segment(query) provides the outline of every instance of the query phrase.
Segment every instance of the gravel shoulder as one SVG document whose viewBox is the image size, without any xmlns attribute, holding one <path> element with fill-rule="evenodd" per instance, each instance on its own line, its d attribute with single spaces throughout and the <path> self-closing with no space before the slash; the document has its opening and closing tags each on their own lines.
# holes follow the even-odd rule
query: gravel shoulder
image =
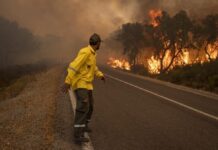
<svg viewBox="0 0 218 150">
<path fill-rule="evenodd" d="M 0 102 L 0 149 L 79 149 L 73 144 L 72 133 L 73 114 L 68 94 L 67 96 L 60 93 L 60 86 L 63 81 L 63 76 L 64 70 L 62 66 L 57 66 L 44 72 L 35 75 L 35 80 L 27 84 L 24 90 L 17 96 L 13 98 Z"/>
</svg>

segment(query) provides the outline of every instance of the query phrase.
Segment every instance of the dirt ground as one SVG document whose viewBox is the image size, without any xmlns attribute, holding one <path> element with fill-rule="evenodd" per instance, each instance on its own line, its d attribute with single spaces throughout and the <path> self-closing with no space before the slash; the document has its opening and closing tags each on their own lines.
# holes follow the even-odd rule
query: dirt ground
<svg viewBox="0 0 218 150">
<path fill-rule="evenodd" d="M 14 98 L 8 99 L 0 102 L 0 149 L 80 149 L 76 146 L 73 143 L 72 135 L 73 131 L 72 125 L 73 123 L 73 114 L 70 102 L 68 95 L 65 95 L 60 92 L 60 87 L 63 82 L 64 73 L 64 69 L 60 66 L 56 66 L 44 72 L 35 75 L 35 80 L 27 84 L 25 88 L 19 95 Z"/>
</svg>

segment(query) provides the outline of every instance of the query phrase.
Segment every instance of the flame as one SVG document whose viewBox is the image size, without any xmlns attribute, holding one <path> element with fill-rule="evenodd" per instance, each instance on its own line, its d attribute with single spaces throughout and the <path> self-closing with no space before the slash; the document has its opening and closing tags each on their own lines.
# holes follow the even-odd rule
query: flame
<svg viewBox="0 0 218 150">
<path fill-rule="evenodd" d="M 211 59 L 216 59 L 218 55 L 218 40 L 217 43 L 216 41 L 214 45 L 209 44 L 208 47 L 208 49 L 207 50 L 210 55 Z M 208 55 L 206 56 L 207 60 L 209 60 Z"/>
<path fill-rule="evenodd" d="M 112 57 L 110 57 L 107 63 L 109 65 L 113 68 L 117 68 L 125 70 L 131 70 L 131 67 L 129 62 L 124 59 L 116 59 Z"/>
<path fill-rule="evenodd" d="M 163 59 L 161 63 L 161 59 L 154 56 L 151 51 L 149 53 L 145 53 L 149 51 L 148 50 L 143 52 L 142 48 L 142 52 L 139 53 L 135 59 L 136 65 L 144 65 L 145 68 L 152 74 L 159 74 L 161 70 L 162 69 L 166 69 L 167 71 L 172 69 L 176 66 L 181 66 L 198 63 L 204 63 L 218 58 L 218 38 L 214 44 L 205 45 L 207 50 L 207 51 L 201 49 L 197 50 L 192 48 L 193 49 L 183 49 L 181 53 L 176 53 L 179 51 L 176 51 L 174 55 L 177 54 L 176 57 L 173 62 L 171 62 L 172 58 L 170 50 L 167 50 Z M 126 70 L 131 70 L 131 66 L 129 62 L 125 59 L 121 58 L 116 58 L 110 57 L 107 64 L 114 68 L 118 68 Z M 162 17 L 163 13 L 161 10 L 154 10 L 154 9 L 149 11 L 150 22 L 149 23 L 154 27 L 160 26 L 159 25 L 158 17 Z M 164 45 L 166 48 L 169 43 L 165 42 Z M 170 68 L 167 67 L 171 64 Z M 192 36 L 190 33 L 190 37 Z"/>
<path fill-rule="evenodd" d="M 160 59 L 156 58 L 153 56 L 151 56 L 151 58 L 147 60 L 148 64 L 148 71 L 152 74 L 158 74 L 160 73 L 161 63 Z M 167 51 L 166 54 L 163 59 L 163 66 L 164 68 L 170 64 L 171 57 L 170 55 L 170 51 Z"/>
<path fill-rule="evenodd" d="M 154 58 L 154 56 L 153 56 L 149 59 L 148 60 L 148 71 L 153 74 L 159 74 L 160 73 L 159 69 L 160 71 L 160 61 L 159 60 Z"/>
<path fill-rule="evenodd" d="M 155 27 L 159 25 L 158 21 L 156 19 L 157 17 L 161 17 L 162 15 L 162 11 L 160 10 L 150 10 L 149 12 L 149 16 L 151 20 L 150 19 L 150 24 L 154 26 Z"/>
<path fill-rule="evenodd" d="M 181 54 L 174 60 L 172 66 L 168 69 L 170 70 L 174 68 L 176 66 L 182 66 L 190 64 L 200 63 L 204 63 L 210 61 L 207 54 L 203 51 L 205 50 L 197 51 L 193 49 L 183 49 Z M 142 52 L 139 53 L 136 59 L 136 64 L 139 65 L 144 65 L 145 69 L 147 68 L 148 72 L 152 74 L 159 74 L 160 72 L 161 67 L 161 63 L 160 59 L 155 57 L 154 55 L 150 54 L 150 57 L 148 56 L 149 54 L 147 53 L 143 53 L 143 49 Z M 127 59 L 122 58 L 118 58 L 110 57 L 107 64 L 114 68 L 117 68 L 125 70 L 131 70 L 131 66 Z M 216 59 L 218 58 L 218 41 L 214 43 L 216 44 L 210 45 L 208 46 L 207 51 L 210 56 L 211 60 Z M 167 67 L 169 65 L 172 58 L 170 50 L 168 50 L 165 55 L 163 59 L 162 65 L 162 69 Z"/>
<path fill-rule="evenodd" d="M 182 59 L 185 64 L 190 64 L 190 60 L 189 53 L 188 51 L 184 51 L 182 55 Z"/>
<path fill-rule="evenodd" d="M 184 49 L 182 53 L 175 59 L 172 65 L 169 69 L 170 70 L 174 68 L 176 66 L 182 66 L 190 64 L 199 63 L 197 62 L 203 63 L 209 61 L 209 59 L 207 55 L 206 54 L 202 54 L 204 55 L 193 60 L 191 58 L 193 54 L 194 53 L 189 53 L 191 52 L 186 49 Z M 147 68 L 150 74 L 159 74 L 160 72 L 161 66 L 161 62 L 160 59 L 154 57 L 156 56 L 153 55 L 149 58 L 147 58 L 142 56 L 138 57 L 137 64 L 144 64 L 145 68 Z M 116 58 L 110 57 L 107 64 L 114 68 L 117 68 L 125 70 L 131 70 L 131 66 L 129 62 L 125 59 L 121 58 Z M 217 45 L 209 45 L 208 48 L 208 52 L 210 55 L 211 59 L 215 59 L 218 58 L 218 52 Z M 169 65 L 172 58 L 172 57 L 169 50 L 166 53 L 166 54 L 163 59 L 163 66 L 161 67 L 166 68 Z"/>
</svg>

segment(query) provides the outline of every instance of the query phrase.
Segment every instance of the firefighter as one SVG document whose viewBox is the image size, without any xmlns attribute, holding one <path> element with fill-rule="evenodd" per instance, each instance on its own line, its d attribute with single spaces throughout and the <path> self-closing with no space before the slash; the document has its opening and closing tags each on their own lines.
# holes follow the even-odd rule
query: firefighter
<svg viewBox="0 0 218 150">
<path fill-rule="evenodd" d="M 105 78 L 103 73 L 100 71 L 96 65 L 96 51 L 99 50 L 101 42 L 102 42 L 100 36 L 95 33 L 90 37 L 89 41 L 89 45 L 86 47 L 81 49 L 78 54 L 76 58 L 70 63 L 68 68 L 67 71 L 68 73 L 65 79 L 65 83 L 62 87 L 62 92 L 67 93 L 70 88 L 71 87 L 74 91 L 74 92 L 76 99 L 76 107 L 74 125 L 74 134 L 75 142 L 80 143 L 89 141 L 88 138 L 84 137 L 84 132 L 89 132 L 90 130 L 88 127 L 88 123 L 89 123 L 92 115 L 93 109 L 93 96 L 92 94 L 93 86 L 92 82 L 95 76 L 99 77 L 99 78 L 105 82 Z"/>
</svg>

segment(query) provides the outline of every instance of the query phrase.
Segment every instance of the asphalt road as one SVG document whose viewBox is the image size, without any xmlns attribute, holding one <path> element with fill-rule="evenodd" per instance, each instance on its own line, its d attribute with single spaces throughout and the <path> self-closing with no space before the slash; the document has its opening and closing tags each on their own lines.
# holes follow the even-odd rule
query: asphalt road
<svg viewBox="0 0 218 150">
<path fill-rule="evenodd" d="M 218 121 L 216 120 L 166 100 L 161 97 L 152 94 L 138 89 L 134 87 L 108 77 L 106 84 L 105 84 L 98 80 L 94 81 L 95 87 L 94 93 L 95 105 L 93 118 L 90 125 L 93 131 L 90 135 L 95 150 L 171 150 L 218 150 Z M 157 94 L 173 100 L 217 117 L 218 115 L 218 100 L 195 94 L 156 83 L 128 75 L 128 74 L 113 70 L 104 68 L 103 71 L 107 74 L 127 82 L 144 89 L 148 90 Z"/>
</svg>

